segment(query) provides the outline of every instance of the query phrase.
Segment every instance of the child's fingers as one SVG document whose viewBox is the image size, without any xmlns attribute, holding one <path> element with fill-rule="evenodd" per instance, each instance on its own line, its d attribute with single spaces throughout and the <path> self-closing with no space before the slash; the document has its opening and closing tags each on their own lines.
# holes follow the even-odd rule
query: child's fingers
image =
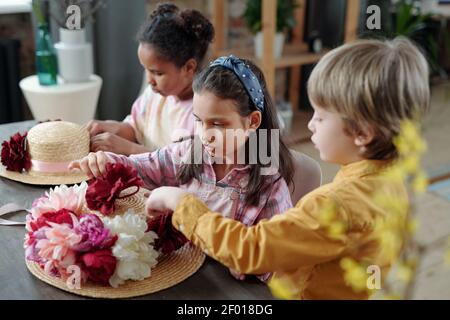
<svg viewBox="0 0 450 320">
<path fill-rule="evenodd" d="M 96 153 L 90 153 L 88 156 L 88 162 L 89 168 L 92 173 L 94 177 L 98 177 L 102 175 L 102 174 L 100 171 L 97 161 L 97 157 Z"/>
<path fill-rule="evenodd" d="M 80 161 L 76 160 L 77 161 L 73 161 L 69 163 L 68 168 L 68 169 L 72 171 L 79 170 L 81 169 L 80 165 Z"/>
<path fill-rule="evenodd" d="M 100 173 L 103 177 L 106 173 L 106 164 L 111 161 L 109 159 L 103 151 L 100 151 L 96 153 L 98 168 L 100 172 Z"/>
<path fill-rule="evenodd" d="M 89 132 L 91 137 L 94 137 L 98 134 L 104 132 L 104 129 L 101 122 L 95 120 L 91 120 L 86 126 Z"/>
<path fill-rule="evenodd" d="M 89 178 L 92 178 L 93 176 L 93 174 L 91 170 L 90 169 L 88 161 L 88 157 L 86 155 L 86 157 L 80 160 L 79 162 L 79 166 L 80 170 L 86 174 Z"/>
</svg>

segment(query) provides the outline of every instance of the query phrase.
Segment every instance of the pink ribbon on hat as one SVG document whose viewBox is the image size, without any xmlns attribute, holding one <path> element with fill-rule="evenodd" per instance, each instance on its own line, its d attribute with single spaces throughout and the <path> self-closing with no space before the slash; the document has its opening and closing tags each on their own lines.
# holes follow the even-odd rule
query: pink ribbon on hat
<svg viewBox="0 0 450 320">
<path fill-rule="evenodd" d="M 68 172 L 70 171 L 68 167 L 68 166 L 71 162 L 48 162 L 35 160 L 31 160 L 32 164 L 32 170 L 38 172 L 56 173 L 57 172 Z"/>
</svg>

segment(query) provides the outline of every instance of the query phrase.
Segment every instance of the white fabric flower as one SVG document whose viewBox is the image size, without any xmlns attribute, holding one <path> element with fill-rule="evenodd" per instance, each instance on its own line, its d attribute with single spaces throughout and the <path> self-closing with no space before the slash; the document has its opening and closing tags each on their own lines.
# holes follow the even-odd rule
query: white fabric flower
<svg viewBox="0 0 450 320">
<path fill-rule="evenodd" d="M 34 219 L 36 219 L 40 217 L 42 213 L 53 211 L 57 211 L 63 208 L 67 209 L 73 212 L 78 215 L 85 209 L 85 197 L 86 191 L 88 186 L 86 182 L 82 182 L 80 185 L 76 185 L 69 187 L 65 185 L 61 185 L 56 187 L 45 193 L 45 196 L 38 199 L 34 202 L 30 211 Z"/>
<path fill-rule="evenodd" d="M 147 224 L 144 218 L 129 209 L 122 217 L 118 215 L 113 218 L 103 217 L 102 219 L 105 225 L 113 235 L 117 235 L 118 239 L 112 248 L 112 252 L 118 261 L 115 272 L 109 281 L 112 287 L 117 287 L 122 284 L 127 280 L 131 280 L 140 281 L 151 276 L 151 270 L 157 263 L 157 259 L 159 252 L 155 250 L 152 244 L 157 237 L 156 233 L 152 232 L 146 232 L 147 228 Z"/>
</svg>

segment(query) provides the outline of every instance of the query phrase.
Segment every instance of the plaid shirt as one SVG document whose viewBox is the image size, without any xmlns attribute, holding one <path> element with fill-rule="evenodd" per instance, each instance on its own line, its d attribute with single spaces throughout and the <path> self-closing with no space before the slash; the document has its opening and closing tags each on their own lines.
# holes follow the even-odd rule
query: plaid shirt
<svg viewBox="0 0 450 320">
<path fill-rule="evenodd" d="M 269 219 L 275 215 L 284 212 L 292 206 L 289 190 L 285 180 L 281 178 L 260 194 L 260 200 L 258 206 L 245 205 L 245 191 L 249 178 L 250 166 L 238 166 L 234 168 L 221 180 L 217 182 L 212 164 L 212 160 L 208 153 L 203 150 L 203 168 L 200 182 L 195 178 L 190 182 L 181 186 L 176 177 L 182 163 L 191 152 L 192 140 L 187 140 L 182 142 L 172 144 L 150 153 L 134 155 L 129 157 L 108 153 L 109 157 L 114 161 L 135 167 L 144 182 L 147 189 L 152 190 L 161 186 L 174 186 L 183 188 L 203 200 L 211 210 L 219 212 L 224 216 L 239 221 L 248 226 L 254 225 L 263 219 Z M 278 173 L 274 178 L 279 178 Z"/>
<path fill-rule="evenodd" d="M 111 153 L 107 153 L 112 160 L 135 167 L 144 182 L 147 189 L 152 190 L 161 186 L 174 186 L 183 188 L 203 200 L 210 210 L 221 213 L 225 217 L 237 220 L 248 226 L 256 225 L 260 220 L 269 219 L 275 215 L 282 213 L 293 207 L 287 183 L 281 178 L 260 194 L 259 204 L 255 206 L 245 204 L 245 191 L 249 178 L 249 166 L 238 166 L 234 168 L 220 181 L 216 181 L 216 176 L 213 168 L 211 156 L 203 149 L 203 168 L 200 181 L 194 178 L 188 184 L 180 185 L 176 178 L 182 164 L 191 153 L 192 140 L 187 140 L 182 142 L 174 143 L 150 153 L 139 154 L 128 157 Z M 270 278 L 271 272 L 256 276 L 262 281 L 266 281 Z M 278 173 L 271 177 L 275 180 L 279 177 Z"/>
</svg>

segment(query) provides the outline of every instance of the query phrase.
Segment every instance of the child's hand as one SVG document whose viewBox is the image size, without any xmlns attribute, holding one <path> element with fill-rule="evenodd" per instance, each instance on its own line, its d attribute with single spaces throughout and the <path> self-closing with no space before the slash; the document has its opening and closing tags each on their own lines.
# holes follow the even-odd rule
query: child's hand
<svg viewBox="0 0 450 320">
<path fill-rule="evenodd" d="M 232 269 L 229 269 L 230 273 L 235 279 L 240 280 L 245 280 L 245 274 L 240 273 Z"/>
<path fill-rule="evenodd" d="M 109 132 L 105 132 L 95 135 L 97 136 L 91 137 L 91 141 L 90 145 L 91 151 L 95 152 L 102 151 L 107 151 L 112 152 L 118 154 L 129 155 L 135 153 L 141 153 L 139 152 L 135 152 L 135 148 L 136 144 L 130 141 L 115 134 Z"/>
<path fill-rule="evenodd" d="M 114 162 L 109 158 L 108 158 L 104 152 L 100 151 L 96 153 L 89 153 L 89 155 L 85 157 L 80 160 L 73 161 L 69 164 L 68 168 L 73 171 L 76 170 L 80 170 L 90 177 L 90 178 L 103 176 L 106 172 L 106 164 Z"/>
<path fill-rule="evenodd" d="M 174 187 L 161 187 L 153 190 L 146 201 L 145 209 L 148 215 L 152 216 L 156 216 L 168 211 L 174 211 L 177 206 L 181 200 L 188 192 L 187 192 L 180 188 Z"/>
<path fill-rule="evenodd" d="M 114 134 L 118 134 L 120 131 L 122 124 L 121 122 L 115 121 L 107 121 L 91 120 L 86 126 L 91 138 L 101 133 L 108 132 Z"/>
</svg>

